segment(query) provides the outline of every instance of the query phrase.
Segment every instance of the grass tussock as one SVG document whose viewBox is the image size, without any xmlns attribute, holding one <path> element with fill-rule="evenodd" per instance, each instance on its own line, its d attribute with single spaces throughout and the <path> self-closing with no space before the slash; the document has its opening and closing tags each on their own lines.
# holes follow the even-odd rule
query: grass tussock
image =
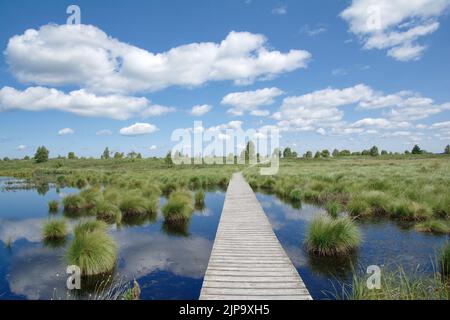
<svg viewBox="0 0 450 320">
<path fill-rule="evenodd" d="M 115 241 L 106 232 L 106 226 L 103 222 L 97 221 L 90 221 L 88 222 L 83 222 L 76 226 L 74 232 L 74 238 L 67 251 L 66 258 L 69 264 L 79 266 L 83 275 L 90 276 L 102 274 L 112 271 L 116 263 L 117 255 L 117 247 Z"/>
<path fill-rule="evenodd" d="M 65 238 L 66 237 L 68 232 L 67 227 L 65 220 L 61 219 L 53 219 L 49 220 L 44 224 L 42 234 L 43 232 L 43 239 L 46 241 L 60 240 Z"/>
<path fill-rule="evenodd" d="M 104 200 L 99 202 L 98 202 L 95 209 L 96 209 L 96 213 L 97 219 L 104 221 L 108 223 L 113 223 L 120 224 L 122 218 L 122 214 L 119 208 L 115 205 Z"/>
<path fill-rule="evenodd" d="M 445 221 L 440 220 L 436 220 L 432 219 L 434 220 L 429 220 L 419 223 L 415 226 L 415 229 L 420 232 L 434 233 L 437 234 L 445 234 L 450 233 L 450 228 L 449 224 Z"/>
<path fill-rule="evenodd" d="M 82 211 L 85 205 L 84 199 L 80 195 L 74 194 L 73 195 L 69 195 L 64 198 L 63 201 L 64 211 L 72 213 Z"/>
<path fill-rule="evenodd" d="M 147 199 L 139 195 L 135 194 L 128 194 L 123 197 L 120 203 L 119 207 L 121 212 L 124 217 L 135 216 L 143 216 L 157 212 L 157 206 L 158 204 L 157 199 Z"/>
<path fill-rule="evenodd" d="M 182 190 L 184 191 L 179 191 L 173 192 L 170 196 L 166 205 L 162 208 L 162 212 L 164 216 L 166 222 L 172 223 L 176 222 L 185 221 L 190 219 L 194 210 L 193 201 L 191 192 Z"/>
<path fill-rule="evenodd" d="M 359 229 L 351 219 L 347 218 L 340 218 L 334 219 L 324 216 L 316 216 L 310 224 L 305 242 L 308 251 L 314 254 L 325 256 L 345 255 L 356 249 L 361 244 L 361 235 Z"/>
<path fill-rule="evenodd" d="M 205 207 L 205 192 L 202 190 L 198 190 L 195 194 L 194 198 L 195 204 L 195 208 L 201 210 Z"/>
<path fill-rule="evenodd" d="M 442 274 L 446 277 L 450 276 L 450 244 L 446 244 L 441 250 L 439 260 L 441 270 Z M 447 280 L 449 280 L 448 277 Z"/>
<path fill-rule="evenodd" d="M 52 200 L 48 202 L 48 210 L 50 213 L 54 213 L 58 212 L 59 206 L 59 205 L 58 201 L 54 200 Z"/>
</svg>

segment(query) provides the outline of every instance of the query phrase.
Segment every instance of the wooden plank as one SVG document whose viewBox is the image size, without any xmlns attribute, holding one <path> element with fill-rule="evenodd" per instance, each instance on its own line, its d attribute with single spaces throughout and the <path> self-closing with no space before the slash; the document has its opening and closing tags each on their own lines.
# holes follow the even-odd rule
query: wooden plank
<svg viewBox="0 0 450 320">
<path fill-rule="evenodd" d="M 253 192 L 240 173 L 233 175 L 228 188 L 222 213 L 213 248 L 200 295 L 200 299 L 205 300 L 264 300 L 268 299 L 297 300 L 310 300 L 311 296 L 294 266 L 279 242 L 262 208 Z"/>
</svg>

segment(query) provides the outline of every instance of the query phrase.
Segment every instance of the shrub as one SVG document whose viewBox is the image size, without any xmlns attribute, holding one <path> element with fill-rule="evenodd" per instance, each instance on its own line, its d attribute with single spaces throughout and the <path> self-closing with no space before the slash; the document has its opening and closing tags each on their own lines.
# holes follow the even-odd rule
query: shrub
<svg viewBox="0 0 450 320">
<path fill-rule="evenodd" d="M 65 238 L 67 234 L 67 226 L 65 220 L 61 219 L 59 220 L 53 219 L 46 222 L 43 227 L 43 239 L 47 241 L 58 240 Z"/>
<path fill-rule="evenodd" d="M 50 213 L 56 213 L 58 211 L 58 207 L 59 205 L 57 201 L 53 200 L 48 202 L 48 208 Z"/>
<path fill-rule="evenodd" d="M 305 242 L 308 250 L 312 253 L 324 256 L 340 255 L 344 255 L 349 253 L 360 245 L 361 239 L 361 235 L 359 230 L 352 220 L 345 218 L 331 219 L 324 216 L 318 216 L 314 218 L 309 227 L 306 240 Z"/>
</svg>

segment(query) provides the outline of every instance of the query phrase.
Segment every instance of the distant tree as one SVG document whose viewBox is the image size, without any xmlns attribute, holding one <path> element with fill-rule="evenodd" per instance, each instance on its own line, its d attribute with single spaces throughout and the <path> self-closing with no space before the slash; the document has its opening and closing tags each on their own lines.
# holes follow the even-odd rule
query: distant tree
<svg viewBox="0 0 450 320">
<path fill-rule="evenodd" d="M 284 149 L 283 153 L 283 157 L 286 158 L 291 158 L 292 156 L 292 150 L 288 147 Z"/>
<path fill-rule="evenodd" d="M 173 164 L 172 155 L 170 151 L 166 154 L 166 156 L 164 160 L 167 165 L 172 166 Z"/>
<path fill-rule="evenodd" d="M 409 155 L 410 153 L 410 151 L 409 150 L 405 150 L 404 153 L 404 154 Z"/>
<path fill-rule="evenodd" d="M 313 156 L 311 151 L 307 151 L 304 155 L 304 159 L 305 158 L 309 159 L 312 158 L 312 156 Z"/>
<path fill-rule="evenodd" d="M 352 152 L 351 155 L 354 156 L 361 156 L 362 153 L 360 152 Z"/>
<path fill-rule="evenodd" d="M 340 153 L 338 149 L 334 149 L 332 153 L 333 158 L 334 157 L 336 157 L 340 156 Z"/>
<path fill-rule="evenodd" d="M 348 150 L 342 150 L 339 152 L 339 156 L 350 156 L 351 154 L 352 153 Z"/>
<path fill-rule="evenodd" d="M 67 156 L 67 158 L 72 160 L 75 159 L 76 159 L 75 153 L 73 152 L 69 152 Z"/>
<path fill-rule="evenodd" d="M 256 149 L 255 144 L 251 141 L 249 141 L 246 146 L 244 155 L 246 164 L 247 163 L 250 163 L 250 161 L 254 162 L 256 159 Z"/>
<path fill-rule="evenodd" d="M 114 159 L 122 159 L 124 158 L 124 154 L 119 152 L 115 152 L 114 155 Z"/>
<path fill-rule="evenodd" d="M 373 146 L 370 150 L 370 156 L 374 157 L 379 156 L 379 152 L 377 147 L 375 146 Z"/>
<path fill-rule="evenodd" d="M 450 145 L 447 145 L 444 152 L 446 154 L 450 154 Z"/>
<path fill-rule="evenodd" d="M 138 153 L 136 157 L 138 159 L 142 159 L 142 154 L 140 153 Z"/>
<path fill-rule="evenodd" d="M 4 156 L 3 161 L 10 161 L 10 158 L 9 157 L 5 157 Z"/>
<path fill-rule="evenodd" d="M 295 151 L 293 151 L 292 154 L 292 158 L 297 158 L 298 157 L 298 153 Z"/>
<path fill-rule="evenodd" d="M 110 152 L 108 147 L 106 147 L 101 156 L 101 159 L 110 159 Z"/>
<path fill-rule="evenodd" d="M 278 158 L 281 158 L 282 157 L 282 153 L 281 149 L 277 148 L 275 148 L 273 152 L 273 156 L 274 155 L 278 154 Z"/>
<path fill-rule="evenodd" d="M 381 155 L 386 155 L 389 153 L 385 150 L 382 150 L 381 153 Z"/>
<path fill-rule="evenodd" d="M 411 153 L 415 155 L 422 154 L 423 152 L 419 146 L 418 145 L 414 145 L 413 149 L 412 149 Z"/>
<path fill-rule="evenodd" d="M 361 153 L 363 156 L 367 156 L 370 155 L 370 150 L 366 150 L 366 149 L 361 152 Z"/>
<path fill-rule="evenodd" d="M 325 149 L 326 150 L 322 150 L 321 155 L 321 156 L 325 158 L 329 158 L 330 157 L 330 153 L 329 150 Z"/>
<path fill-rule="evenodd" d="M 49 153 L 48 149 L 44 146 L 41 146 L 40 148 L 39 146 L 34 156 L 34 160 L 38 163 L 47 162 L 49 158 Z"/>
<path fill-rule="evenodd" d="M 317 159 L 321 157 L 321 153 L 318 151 L 317 151 L 314 156 L 315 159 Z"/>
<path fill-rule="evenodd" d="M 28 156 L 26 156 L 22 159 L 25 160 L 30 160 L 30 157 Z"/>
</svg>

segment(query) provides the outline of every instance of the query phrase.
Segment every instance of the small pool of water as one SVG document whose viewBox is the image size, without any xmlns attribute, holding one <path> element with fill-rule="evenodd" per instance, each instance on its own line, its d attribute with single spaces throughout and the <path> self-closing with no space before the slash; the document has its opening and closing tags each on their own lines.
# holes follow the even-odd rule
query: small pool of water
<svg viewBox="0 0 450 320">
<path fill-rule="evenodd" d="M 366 270 L 367 266 L 376 265 L 386 269 L 401 266 L 408 272 L 413 272 L 418 269 L 425 274 L 433 272 L 437 252 L 449 240 L 447 235 L 435 235 L 416 232 L 410 225 L 384 220 L 361 222 L 357 223 L 362 233 L 363 239 L 362 244 L 355 254 L 347 258 L 340 259 L 332 258 L 321 258 L 310 255 L 305 249 L 304 242 L 308 226 L 313 217 L 318 214 L 327 214 L 324 210 L 319 207 L 308 204 L 302 204 L 301 208 L 296 209 L 280 200 L 276 196 L 257 193 L 257 197 L 265 211 L 278 238 L 301 276 L 314 299 L 334 299 L 337 292 L 336 288 L 340 289 L 342 283 L 351 284 L 351 272 L 353 267 L 357 270 Z"/>
<path fill-rule="evenodd" d="M 115 275 L 122 281 L 130 281 L 135 277 L 141 288 L 141 299 L 198 299 L 205 271 L 207 267 L 224 201 L 224 192 L 219 191 L 206 192 L 205 210 L 195 212 L 189 224 L 181 228 L 174 229 L 164 225 L 160 214 L 155 222 L 145 221 L 120 227 L 111 227 L 110 233 L 116 241 L 119 249 L 119 255 Z M 70 237 L 65 245 L 58 247 L 50 247 L 41 241 L 42 224 L 49 218 L 48 200 L 61 200 L 65 195 L 79 191 L 72 188 L 62 188 L 58 190 L 53 186 L 42 186 L 39 190 L 15 188 L 10 179 L 0 177 L 0 299 L 67 299 L 65 250 L 70 242 Z M 68 224 L 72 228 L 79 220 L 67 218 Z M 64 216 L 61 211 L 56 216 Z"/>
</svg>

